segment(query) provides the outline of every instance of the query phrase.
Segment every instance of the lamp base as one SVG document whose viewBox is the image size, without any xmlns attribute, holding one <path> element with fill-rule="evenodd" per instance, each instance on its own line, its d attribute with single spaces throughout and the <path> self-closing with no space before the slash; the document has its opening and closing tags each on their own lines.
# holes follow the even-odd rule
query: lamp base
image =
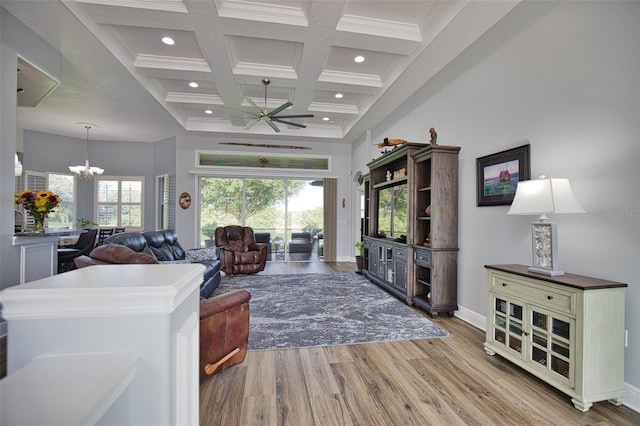
<svg viewBox="0 0 640 426">
<path fill-rule="evenodd" d="M 528 270 L 530 272 L 543 274 L 553 276 L 560 276 L 565 274 L 564 271 L 558 270 L 552 270 L 533 267 L 529 267 Z"/>
<path fill-rule="evenodd" d="M 563 271 L 556 269 L 558 264 L 557 259 L 557 238 L 556 223 L 546 221 L 543 217 L 541 222 L 536 222 L 532 223 L 532 265 L 529 269 L 530 272 L 539 273 L 552 276 L 564 275 Z"/>
</svg>

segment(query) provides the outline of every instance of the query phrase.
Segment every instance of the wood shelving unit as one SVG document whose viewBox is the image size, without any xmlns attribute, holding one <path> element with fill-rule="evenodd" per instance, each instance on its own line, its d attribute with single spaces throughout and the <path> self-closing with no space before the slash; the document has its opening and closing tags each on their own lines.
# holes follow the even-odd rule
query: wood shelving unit
<svg viewBox="0 0 640 426">
<path fill-rule="evenodd" d="M 452 314 L 457 309 L 458 171 L 458 159 L 459 147 L 408 143 L 367 164 L 370 170 L 368 192 L 368 224 L 369 234 L 365 238 L 365 273 L 369 279 L 410 304 L 424 309 L 431 315 L 442 313 Z M 389 238 L 379 238 L 378 221 L 378 192 L 382 189 L 398 185 L 407 185 L 407 206 L 409 216 L 405 243 Z M 403 169 L 407 172 L 403 177 L 387 178 L 395 172 Z"/>
</svg>

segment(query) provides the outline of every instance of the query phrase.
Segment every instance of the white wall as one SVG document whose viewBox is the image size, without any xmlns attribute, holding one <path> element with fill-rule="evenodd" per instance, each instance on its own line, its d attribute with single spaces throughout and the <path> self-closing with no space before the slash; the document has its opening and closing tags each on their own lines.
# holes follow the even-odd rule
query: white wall
<svg viewBox="0 0 640 426">
<path fill-rule="evenodd" d="M 510 263 L 531 264 L 530 224 L 535 217 L 505 216 L 509 207 L 476 207 L 476 158 L 528 143 L 531 147 L 532 176 L 569 177 L 575 194 L 588 213 L 580 215 L 557 215 L 551 218 L 558 223 L 560 267 L 569 272 L 628 283 L 626 302 L 626 326 L 629 331 L 629 346 L 626 352 L 625 382 L 640 387 L 640 312 L 636 307 L 640 301 L 640 145 L 639 141 L 640 93 L 640 25 L 640 2 L 523 2 L 372 132 L 372 139 L 401 138 L 416 142 L 428 142 L 428 128 L 434 126 L 439 132 L 438 144 L 461 146 L 459 205 L 460 209 L 459 306 L 482 315 L 486 312 L 485 264 Z"/>
</svg>

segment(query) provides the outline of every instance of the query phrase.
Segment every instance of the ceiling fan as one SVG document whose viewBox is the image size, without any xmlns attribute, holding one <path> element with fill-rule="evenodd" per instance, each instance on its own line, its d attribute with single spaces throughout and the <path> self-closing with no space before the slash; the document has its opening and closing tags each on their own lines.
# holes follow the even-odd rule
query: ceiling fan
<svg viewBox="0 0 640 426">
<path fill-rule="evenodd" d="M 250 129 L 260 122 L 265 122 L 276 132 L 281 132 L 274 122 L 277 122 L 306 129 L 306 125 L 300 124 L 282 119 L 315 117 L 313 114 L 287 115 L 277 115 L 281 112 L 294 104 L 288 101 L 269 112 L 267 109 L 267 88 L 270 83 L 269 78 L 263 78 L 262 82 L 264 86 L 264 109 L 259 108 L 252 99 L 248 97 L 246 98 L 247 102 L 251 105 L 255 112 L 247 112 L 257 119 L 246 127 L 246 129 Z"/>
</svg>

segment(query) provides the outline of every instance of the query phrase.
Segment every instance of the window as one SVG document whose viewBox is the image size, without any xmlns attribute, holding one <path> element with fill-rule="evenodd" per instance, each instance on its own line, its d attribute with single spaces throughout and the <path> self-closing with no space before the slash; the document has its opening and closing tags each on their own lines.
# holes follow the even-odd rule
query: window
<svg viewBox="0 0 640 426">
<path fill-rule="evenodd" d="M 249 226 L 257 233 L 268 233 L 271 241 L 280 241 L 272 258 L 277 259 L 279 255 L 286 260 L 290 257 L 285 250 L 292 233 L 308 232 L 316 243 L 318 234 L 322 233 L 323 226 L 323 180 L 279 179 L 265 179 L 200 177 L 200 221 L 199 225 L 200 231 L 201 246 L 212 246 L 216 226 L 238 225 Z M 310 258 L 315 260 L 317 251 L 310 247 Z"/>
<path fill-rule="evenodd" d="M 175 179 L 171 179 L 168 174 L 156 176 L 156 229 L 173 229 L 172 223 L 176 221 L 171 218 L 175 218 L 175 213 L 170 202 L 175 196 Z"/>
<path fill-rule="evenodd" d="M 24 187 L 19 189 L 16 193 L 23 190 L 29 189 L 33 191 L 48 190 L 53 192 L 61 198 L 62 202 L 53 212 L 48 215 L 46 223 L 48 228 L 75 228 L 76 220 L 76 180 L 74 176 L 70 174 L 44 173 L 33 171 L 24 171 Z M 33 219 L 30 214 L 26 213 L 25 221 L 27 230 L 33 225 Z"/>
<path fill-rule="evenodd" d="M 144 181 L 144 177 L 107 177 L 96 178 L 95 186 L 96 198 L 96 215 L 98 225 L 102 227 L 125 227 L 129 229 L 138 229 L 142 230 L 144 226 L 143 219 Z"/>
<path fill-rule="evenodd" d="M 70 174 L 64 174 L 48 173 L 48 190 L 53 192 L 59 196 L 62 201 L 54 211 L 48 216 L 48 226 L 55 228 L 75 228 L 76 218 L 76 180 L 74 176 Z"/>
</svg>

